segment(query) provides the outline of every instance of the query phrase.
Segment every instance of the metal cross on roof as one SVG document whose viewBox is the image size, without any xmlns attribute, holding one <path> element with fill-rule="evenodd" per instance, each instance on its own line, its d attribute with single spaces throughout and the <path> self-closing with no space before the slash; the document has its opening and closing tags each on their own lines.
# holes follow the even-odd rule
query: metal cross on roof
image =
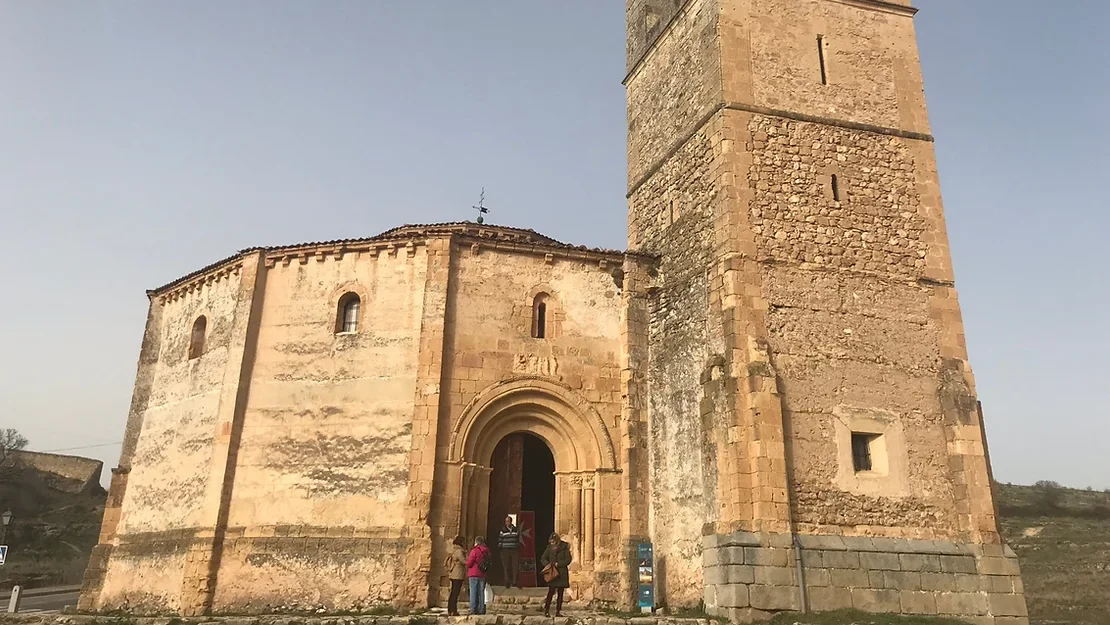
<svg viewBox="0 0 1110 625">
<path fill-rule="evenodd" d="M 477 223 L 481 224 L 484 223 L 484 219 L 483 215 L 489 213 L 489 209 L 484 206 L 484 186 L 481 191 L 480 200 L 478 206 L 472 206 L 472 208 L 478 211 Z"/>
</svg>

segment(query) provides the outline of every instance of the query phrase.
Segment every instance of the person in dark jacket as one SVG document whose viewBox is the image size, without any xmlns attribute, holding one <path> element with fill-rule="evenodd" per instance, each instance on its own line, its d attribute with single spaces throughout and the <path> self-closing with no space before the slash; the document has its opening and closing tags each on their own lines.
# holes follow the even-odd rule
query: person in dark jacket
<svg viewBox="0 0 1110 625">
<path fill-rule="evenodd" d="M 517 578 L 519 566 L 520 534 L 520 530 L 513 522 L 512 516 L 506 516 L 504 527 L 500 529 L 498 539 L 498 546 L 505 579 L 506 588 L 510 588 L 517 584 Z"/>
<path fill-rule="evenodd" d="M 470 615 L 481 615 L 486 613 L 485 597 L 486 573 L 490 552 L 482 535 L 475 538 L 474 545 L 467 558 L 466 563 L 469 580 L 469 587 Z"/>
<path fill-rule="evenodd" d="M 565 589 L 569 587 L 569 568 L 572 558 L 568 544 L 560 538 L 559 534 L 552 532 L 548 545 L 541 558 L 541 565 L 545 571 L 549 566 L 553 567 L 557 576 L 547 582 L 548 586 L 544 612 L 545 616 L 550 616 L 550 606 L 553 595 L 557 593 L 556 616 L 562 616 L 561 612 Z"/>
<path fill-rule="evenodd" d="M 456 536 L 450 549 L 446 564 L 451 586 L 447 609 L 450 616 L 459 616 L 458 607 L 458 601 L 464 581 L 467 579 L 467 569 L 466 564 L 467 556 L 464 537 Z"/>
</svg>

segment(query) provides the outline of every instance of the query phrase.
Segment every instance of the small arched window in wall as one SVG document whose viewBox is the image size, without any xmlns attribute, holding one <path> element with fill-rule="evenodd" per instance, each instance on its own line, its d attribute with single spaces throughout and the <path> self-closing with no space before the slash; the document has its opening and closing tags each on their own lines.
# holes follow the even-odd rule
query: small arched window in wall
<svg viewBox="0 0 1110 625">
<path fill-rule="evenodd" d="M 532 338 L 546 338 L 550 335 L 549 328 L 550 320 L 548 306 L 549 295 L 545 293 L 539 293 L 535 298 L 533 303 L 532 318 Z"/>
<path fill-rule="evenodd" d="M 339 301 L 335 332 L 338 333 L 354 333 L 358 331 L 360 315 L 360 299 L 358 295 L 354 293 L 347 293 L 341 297 Z"/>
<path fill-rule="evenodd" d="M 192 327 L 190 338 L 189 351 L 188 356 L 190 360 L 198 358 L 204 353 L 207 323 L 206 317 L 202 315 L 196 319 Z"/>
</svg>

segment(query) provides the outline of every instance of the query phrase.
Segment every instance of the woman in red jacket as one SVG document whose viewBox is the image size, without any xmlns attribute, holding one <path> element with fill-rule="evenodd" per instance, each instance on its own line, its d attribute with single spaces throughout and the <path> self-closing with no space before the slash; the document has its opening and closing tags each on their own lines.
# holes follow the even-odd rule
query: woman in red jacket
<svg viewBox="0 0 1110 625">
<path fill-rule="evenodd" d="M 485 542 L 484 537 L 478 535 L 474 542 L 474 546 L 468 555 L 466 563 L 469 580 L 469 587 L 470 615 L 480 615 L 486 613 L 485 597 L 486 573 L 490 566 L 490 551 Z"/>
</svg>

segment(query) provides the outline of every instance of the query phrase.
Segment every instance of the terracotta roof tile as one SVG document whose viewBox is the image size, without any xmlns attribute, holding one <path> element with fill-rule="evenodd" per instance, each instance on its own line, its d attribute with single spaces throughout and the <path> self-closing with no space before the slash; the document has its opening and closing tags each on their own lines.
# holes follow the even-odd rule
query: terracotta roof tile
<svg viewBox="0 0 1110 625">
<path fill-rule="evenodd" d="M 609 255 L 624 255 L 633 253 L 620 250 L 571 245 L 541 234 L 533 230 L 472 222 L 444 222 L 428 224 L 409 224 L 390 229 L 372 237 L 343 239 L 275 246 L 246 248 L 233 255 L 201 268 L 158 288 L 147 291 L 148 295 L 158 294 L 188 281 L 198 276 L 249 254 L 261 251 L 270 252 L 329 246 L 354 245 L 378 241 L 449 234 L 455 234 L 498 241 L 533 245 Z M 650 257 L 650 254 L 634 253 L 636 256 Z"/>
</svg>

